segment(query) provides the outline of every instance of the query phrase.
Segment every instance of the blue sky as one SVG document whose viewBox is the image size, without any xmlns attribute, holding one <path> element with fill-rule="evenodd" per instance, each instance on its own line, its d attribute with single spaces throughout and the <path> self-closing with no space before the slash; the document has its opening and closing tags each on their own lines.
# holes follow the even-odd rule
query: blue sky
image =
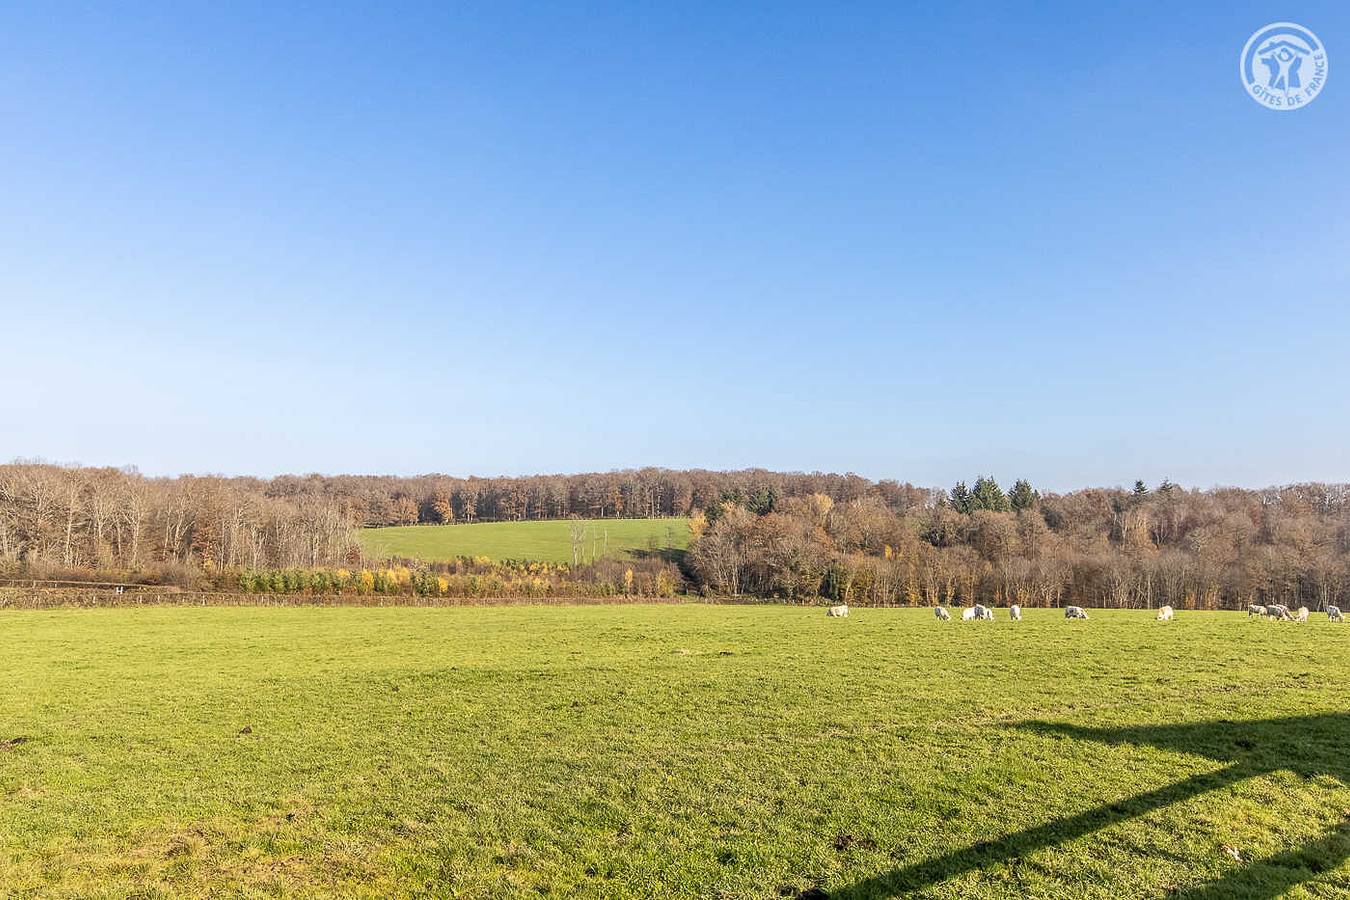
<svg viewBox="0 0 1350 900">
<path fill-rule="evenodd" d="M 387 4 L 283 10 L 272 4 L 6 5 L 0 13 L 0 289 L 7 385 L 0 393 L 0 455 L 139 467 L 148 473 L 419 472 L 514 474 L 656 466 L 846 470 L 940 486 L 984 472 L 1058 489 L 1164 478 L 1200 486 L 1350 478 L 1350 5 L 1318 2 L 1099 5 L 720 4 Z M 1310 26 L 1329 47 L 1329 86 L 1311 107 L 1284 114 L 1263 109 L 1242 93 L 1236 56 L 1254 29 L 1280 19 Z"/>
</svg>

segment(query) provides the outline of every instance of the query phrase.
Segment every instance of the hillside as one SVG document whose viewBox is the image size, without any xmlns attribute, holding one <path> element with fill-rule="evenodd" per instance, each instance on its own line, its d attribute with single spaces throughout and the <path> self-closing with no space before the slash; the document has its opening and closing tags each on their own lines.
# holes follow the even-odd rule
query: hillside
<svg viewBox="0 0 1350 900">
<path fill-rule="evenodd" d="M 615 557 L 639 551 L 682 550 L 689 546 L 688 518 L 671 517 L 646 519 L 553 520 L 375 528 L 359 531 L 359 538 L 365 553 L 376 557 L 401 556 L 431 561 L 447 560 L 462 556 L 484 556 L 494 560 L 507 559 L 571 562 L 575 559 L 584 562 L 605 556 Z"/>
</svg>

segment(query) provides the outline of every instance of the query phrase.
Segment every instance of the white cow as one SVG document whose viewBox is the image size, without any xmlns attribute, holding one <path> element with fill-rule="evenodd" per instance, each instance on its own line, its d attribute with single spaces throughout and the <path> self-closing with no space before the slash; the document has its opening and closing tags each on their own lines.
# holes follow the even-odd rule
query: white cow
<svg viewBox="0 0 1350 900">
<path fill-rule="evenodd" d="M 1340 608 L 1334 605 L 1327 605 L 1327 613 L 1331 622 L 1344 622 L 1344 618 Z"/>
<path fill-rule="evenodd" d="M 966 608 L 962 610 L 962 621 L 971 621 L 977 618 L 977 611 L 973 608 Z"/>
<path fill-rule="evenodd" d="M 1011 621 L 1021 621 L 1022 617 L 1021 607 L 1015 604 L 1010 606 L 1009 612 Z"/>
<path fill-rule="evenodd" d="M 1158 621 L 1168 621 L 1172 620 L 1174 613 L 1173 607 L 1169 605 L 1165 605 L 1157 611 L 1157 615 L 1156 617 Z"/>
<path fill-rule="evenodd" d="M 849 610 L 847 605 L 830 606 L 827 612 L 827 617 L 848 617 L 849 613 Z"/>
<path fill-rule="evenodd" d="M 941 621 L 950 621 L 951 617 L 949 612 L 944 608 L 939 606 L 934 608 L 935 617 Z"/>
<path fill-rule="evenodd" d="M 1065 609 L 1065 615 L 1067 619 L 1078 619 L 1087 620 L 1088 616 L 1086 612 L 1082 607 L 1076 606 L 1067 606 Z"/>
<path fill-rule="evenodd" d="M 1268 616 L 1282 620 L 1292 621 L 1293 618 L 1288 607 L 1281 604 L 1273 604 L 1267 606 Z"/>
<path fill-rule="evenodd" d="M 1254 604 L 1250 604 L 1248 608 L 1248 617 L 1254 616 L 1266 617 L 1270 615 L 1268 607 L 1263 605 Z"/>
<path fill-rule="evenodd" d="M 1292 621 L 1303 623 L 1308 621 L 1310 613 L 1308 607 L 1300 607 L 1292 617 Z"/>
<path fill-rule="evenodd" d="M 975 604 L 974 609 L 976 614 L 975 618 L 979 620 L 983 620 L 994 621 L 993 610 L 981 604 Z"/>
</svg>

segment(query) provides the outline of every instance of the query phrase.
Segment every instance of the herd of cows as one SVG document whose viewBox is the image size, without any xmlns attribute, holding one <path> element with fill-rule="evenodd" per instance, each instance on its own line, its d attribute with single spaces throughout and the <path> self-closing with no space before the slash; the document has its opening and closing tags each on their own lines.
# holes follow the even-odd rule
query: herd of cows
<svg viewBox="0 0 1350 900">
<path fill-rule="evenodd" d="M 1292 612 L 1289 607 L 1281 604 L 1265 605 L 1252 604 L 1248 608 L 1248 617 L 1255 616 L 1300 623 L 1309 621 L 1310 611 L 1306 606 Z M 961 610 L 962 621 L 994 620 L 994 609 L 981 604 Z M 1083 607 L 1070 605 L 1064 608 L 1065 618 L 1086 620 L 1089 616 Z M 828 607 L 827 617 L 846 617 L 850 614 L 847 604 Z M 1326 612 L 1330 622 L 1344 622 L 1344 617 L 1338 606 L 1326 605 Z M 1173 606 L 1165 605 L 1157 610 L 1157 621 L 1171 621 L 1174 616 Z M 934 609 L 935 617 L 940 621 L 951 621 L 953 615 L 945 608 L 937 605 Z M 1009 618 L 1013 621 L 1019 621 L 1023 618 L 1020 606 L 1014 604 L 1009 607 Z"/>
</svg>

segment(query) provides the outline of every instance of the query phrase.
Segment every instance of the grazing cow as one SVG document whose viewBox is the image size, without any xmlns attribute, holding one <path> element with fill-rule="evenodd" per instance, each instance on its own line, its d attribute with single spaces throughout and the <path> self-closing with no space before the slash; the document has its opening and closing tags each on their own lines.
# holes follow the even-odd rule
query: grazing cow
<svg viewBox="0 0 1350 900">
<path fill-rule="evenodd" d="M 849 610 L 847 605 L 830 606 L 827 612 L 827 617 L 848 617 L 849 613 Z"/>
<path fill-rule="evenodd" d="M 1285 621 L 1292 621 L 1293 617 L 1288 607 L 1281 604 L 1273 604 L 1267 606 L 1268 616 Z"/>
<path fill-rule="evenodd" d="M 962 610 L 962 621 L 973 621 L 977 616 L 977 611 L 973 608 L 966 608 Z"/>
<path fill-rule="evenodd" d="M 1340 608 L 1334 605 L 1327 605 L 1327 613 L 1331 622 L 1344 622 L 1344 618 Z"/>
<path fill-rule="evenodd" d="M 1248 608 L 1248 617 L 1254 616 L 1266 617 L 1270 615 L 1270 613 L 1267 606 L 1255 604 L 1250 604 Z"/>
<path fill-rule="evenodd" d="M 1157 611 L 1157 615 L 1156 617 L 1158 621 L 1168 621 L 1172 620 L 1174 613 L 1173 607 L 1169 605 L 1165 605 Z"/>
<path fill-rule="evenodd" d="M 984 620 L 993 621 L 994 618 L 992 609 L 989 608 L 980 604 L 974 606 L 976 620 Z"/>
<path fill-rule="evenodd" d="M 1300 623 L 1308 622 L 1309 617 L 1309 609 L 1306 607 L 1300 607 L 1294 615 L 1291 620 Z"/>
<path fill-rule="evenodd" d="M 941 621 L 950 621 L 951 617 L 949 612 L 944 608 L 939 606 L 934 608 L 935 617 Z"/>
<path fill-rule="evenodd" d="M 1088 616 L 1086 612 L 1082 607 L 1076 606 L 1067 606 L 1065 609 L 1065 615 L 1067 619 L 1078 619 L 1087 620 Z"/>
<path fill-rule="evenodd" d="M 1011 621 L 1021 621 L 1022 617 L 1021 607 L 1015 604 L 1010 606 L 1009 612 Z"/>
</svg>

